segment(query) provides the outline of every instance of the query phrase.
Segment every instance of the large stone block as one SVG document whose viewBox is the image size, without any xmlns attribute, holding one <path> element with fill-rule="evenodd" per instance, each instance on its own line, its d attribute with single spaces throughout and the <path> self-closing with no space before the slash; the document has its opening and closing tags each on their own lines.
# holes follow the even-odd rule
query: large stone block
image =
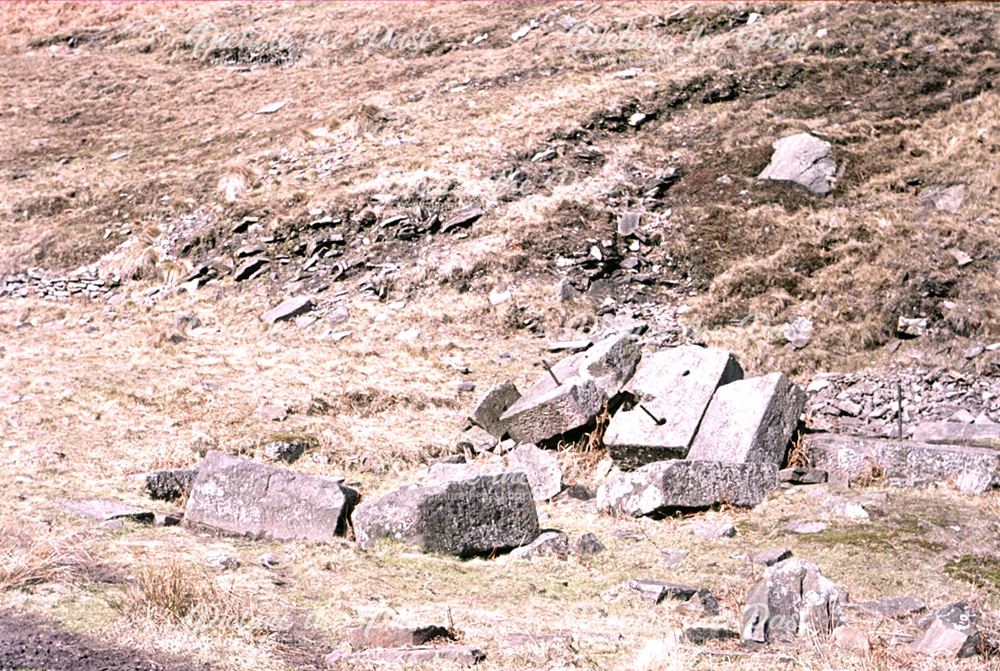
<svg viewBox="0 0 1000 671">
<path fill-rule="evenodd" d="M 914 441 L 891 440 L 834 434 L 807 434 L 803 440 L 803 447 L 808 458 L 817 467 L 828 471 L 832 481 L 843 482 L 876 479 L 891 485 L 916 486 L 942 482 L 951 482 L 964 492 L 974 494 L 983 493 L 1000 486 L 1000 452 L 987 448 L 927 444 Z"/>
<path fill-rule="evenodd" d="M 713 395 L 718 387 L 743 378 L 743 370 L 728 351 L 694 346 L 681 346 L 645 356 L 639 364 L 634 375 L 624 389 L 635 397 L 636 405 L 630 410 L 619 410 L 612 419 L 605 434 L 604 441 L 614 462 L 622 469 L 629 470 L 657 461 L 682 458 L 686 456 Z"/>
<path fill-rule="evenodd" d="M 532 542 L 540 533 L 536 509 L 527 477 L 524 473 L 504 473 L 423 485 L 411 484 L 384 496 L 361 504 L 355 509 L 352 520 L 358 543 L 364 548 L 383 538 L 396 539 L 423 551 L 455 555 L 463 557 L 491 555 Z"/>
<path fill-rule="evenodd" d="M 700 509 L 722 503 L 743 507 L 753 507 L 763 501 L 767 494 L 778 487 L 777 466 L 767 463 L 743 464 L 714 462 L 673 460 L 653 463 L 601 485 L 597 493 L 597 506 L 600 511 L 635 517 L 662 514 L 673 510 Z"/>
<path fill-rule="evenodd" d="M 691 460 L 782 464 L 805 402 L 805 393 L 781 373 L 773 373 L 766 376 L 740 380 L 718 387 L 706 411 L 687 457 Z"/>
<path fill-rule="evenodd" d="M 472 412 L 470 419 L 475 424 L 497 438 L 502 437 L 505 431 L 500 419 L 506 410 L 520 398 L 521 394 L 513 383 L 508 381 L 494 386 L 481 398 Z"/>
<path fill-rule="evenodd" d="M 848 595 L 822 575 L 817 566 L 800 558 L 790 558 L 766 568 L 763 579 L 752 586 L 747 596 L 742 616 L 742 637 L 744 641 L 756 642 L 789 641 L 795 638 L 830 634 L 842 621 L 842 612 L 848 599 Z"/>
<path fill-rule="evenodd" d="M 601 341 L 588 350 L 563 359 L 552 367 L 552 374 L 546 373 L 501 416 L 501 423 L 508 434 L 519 442 L 534 443 L 556 436 L 586 425 L 599 413 L 608 399 L 616 395 L 633 374 L 641 354 L 636 338 L 630 335 L 616 335 Z"/>
<path fill-rule="evenodd" d="M 955 422 L 923 422 L 917 426 L 912 437 L 914 441 L 936 444 L 958 445 L 988 448 L 1000 450 L 1000 424 L 967 424 Z"/>
<path fill-rule="evenodd" d="M 358 497 L 357 492 L 330 478 L 306 475 L 286 469 L 211 451 L 202 462 L 190 491 L 185 517 L 186 524 L 257 539 L 327 541 L 343 532 L 347 517 Z"/>
</svg>

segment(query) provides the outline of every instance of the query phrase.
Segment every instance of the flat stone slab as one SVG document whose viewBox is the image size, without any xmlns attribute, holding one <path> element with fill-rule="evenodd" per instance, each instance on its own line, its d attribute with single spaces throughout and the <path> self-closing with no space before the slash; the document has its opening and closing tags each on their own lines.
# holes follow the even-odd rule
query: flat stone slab
<svg viewBox="0 0 1000 671">
<path fill-rule="evenodd" d="M 307 475 L 212 450 L 203 460 L 190 491 L 184 524 L 257 539 L 324 541 L 331 540 L 343 532 L 348 514 L 358 498 L 357 492 L 330 478 Z"/>
<path fill-rule="evenodd" d="M 646 355 L 639 363 L 633 376 L 623 389 L 635 397 L 636 405 L 630 409 L 619 410 L 612 419 L 605 434 L 604 441 L 615 464 L 624 470 L 631 470 L 652 462 L 685 457 L 714 393 L 719 386 L 741 379 L 744 372 L 728 351 L 687 345 Z"/>
<path fill-rule="evenodd" d="M 912 437 L 914 441 L 936 444 L 956 445 L 987 448 L 1000 450 L 1000 424 L 969 424 L 954 422 L 923 422 L 917 426 Z"/>
<path fill-rule="evenodd" d="M 326 656 L 325 661 L 327 667 L 353 669 L 363 665 L 365 669 L 369 665 L 392 665 L 397 668 L 401 665 L 428 664 L 438 662 L 446 662 L 473 665 L 485 660 L 486 654 L 478 648 L 469 646 L 446 645 L 448 646 L 424 646 L 400 648 L 373 648 L 357 653 L 334 652 Z"/>
<path fill-rule="evenodd" d="M 699 588 L 649 579 L 630 579 L 626 581 L 625 586 L 637 594 L 643 603 L 657 604 L 666 599 L 687 601 L 699 593 Z"/>
<path fill-rule="evenodd" d="M 809 434 L 803 437 L 803 448 L 814 465 L 829 472 L 831 480 L 842 483 L 874 478 L 895 486 L 918 486 L 950 481 L 965 493 L 980 494 L 1000 486 L 1000 451 L 984 448 L 928 444 L 920 442 L 891 440 L 832 434 Z"/>
<path fill-rule="evenodd" d="M 770 163 L 757 179 L 787 182 L 814 195 L 825 195 L 833 189 L 836 180 L 837 166 L 831 156 L 831 144 L 808 133 L 800 133 L 779 139 L 773 143 L 774 152 Z"/>
<path fill-rule="evenodd" d="M 475 556 L 488 556 L 530 543 L 539 535 L 538 517 L 527 476 L 521 472 L 483 475 L 469 479 L 438 482 L 433 484 L 411 484 L 381 497 L 361 503 L 354 511 L 352 522 L 359 545 L 364 549 L 383 538 L 398 540 L 423 551 L 468 557 Z"/>
<path fill-rule="evenodd" d="M 860 602 L 848 605 L 848 609 L 859 610 L 883 617 L 894 618 L 903 618 L 926 611 L 926 607 L 923 601 L 915 597 L 904 595 Z"/>
<path fill-rule="evenodd" d="M 606 401 L 616 395 L 633 374 L 641 354 L 637 339 L 632 335 L 624 334 L 606 338 L 587 350 L 561 360 L 537 380 L 533 386 L 506 410 L 500 420 L 505 431 L 518 442 L 536 443 L 586 425 L 602 410 Z"/>
<path fill-rule="evenodd" d="M 106 522 L 114 520 L 125 519 L 148 524 L 154 522 L 155 516 L 152 511 L 123 504 L 116 501 L 105 499 L 92 499 L 94 500 L 64 501 L 60 503 L 63 508 L 78 515 Z"/>
<path fill-rule="evenodd" d="M 369 625 L 360 627 L 353 627 L 347 630 L 347 637 L 353 650 L 358 651 L 374 648 L 397 648 L 423 646 L 438 640 L 454 640 L 454 636 L 448 628 L 436 625 L 417 627 L 409 627 L 378 625 Z"/>
<path fill-rule="evenodd" d="M 801 485 L 821 484 L 828 482 L 829 476 L 827 472 L 820 469 L 805 467 L 792 467 L 779 470 L 779 480 L 785 483 Z"/>
<path fill-rule="evenodd" d="M 774 464 L 745 464 L 714 462 L 700 462 L 675 460 L 653 463 L 602 484 L 597 493 L 597 510 L 617 515 L 638 516 L 662 514 L 674 510 L 701 509 L 722 503 L 740 507 L 753 507 L 763 501 L 767 494 L 778 487 L 777 468 Z"/>
<path fill-rule="evenodd" d="M 304 295 L 287 299 L 276 306 L 266 311 L 261 315 L 261 319 L 267 323 L 271 324 L 297 316 L 311 310 L 313 306 L 312 298 Z"/>
<path fill-rule="evenodd" d="M 687 457 L 691 461 L 758 462 L 781 465 L 803 409 L 805 401 L 805 393 L 780 372 L 765 376 L 743 379 L 718 387 L 706 411 Z"/>
</svg>

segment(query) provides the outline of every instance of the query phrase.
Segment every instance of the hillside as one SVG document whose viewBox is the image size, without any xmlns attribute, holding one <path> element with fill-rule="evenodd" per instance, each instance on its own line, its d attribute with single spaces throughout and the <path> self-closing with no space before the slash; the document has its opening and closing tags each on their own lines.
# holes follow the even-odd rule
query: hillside
<svg viewBox="0 0 1000 671">
<path fill-rule="evenodd" d="M 212 449 L 264 460 L 268 443 L 301 440 L 307 447 L 294 471 L 342 478 L 368 499 L 420 478 L 430 461 L 457 454 L 464 422 L 483 391 L 511 379 L 524 391 L 563 355 L 556 346 L 620 331 L 639 331 L 646 351 L 698 344 L 731 351 L 748 376 L 782 371 L 810 393 L 801 430 L 899 437 L 891 403 L 903 399 L 905 436 L 922 420 L 1000 422 L 999 91 L 1000 10 L 990 4 L 716 3 L 365 3 L 3 3 L 0 8 L 0 334 L 0 668 L 154 668 L 320 669 L 347 627 L 375 623 L 442 624 L 488 653 L 480 668 L 971 669 L 997 664 L 987 654 L 960 661 L 927 658 L 894 641 L 910 623 L 863 619 L 871 650 L 860 656 L 819 639 L 757 650 L 729 641 L 700 648 L 678 639 L 690 615 L 617 594 L 627 579 L 652 578 L 709 586 L 736 630 L 747 591 L 763 572 L 746 555 L 778 545 L 815 563 L 856 602 L 911 593 L 934 607 L 967 600 L 992 637 L 999 617 L 996 492 L 973 496 L 953 486 L 784 489 L 749 511 L 728 506 L 663 520 L 615 518 L 565 493 L 537 506 L 544 527 L 597 535 L 608 549 L 591 557 L 458 560 L 387 544 L 363 551 L 348 537 L 329 544 L 233 539 L 171 526 L 89 524 L 65 510 L 64 500 L 107 498 L 163 513 L 182 509 L 143 496 L 142 473 L 196 465 Z M 837 171 L 825 196 L 762 178 L 780 139 L 805 132 L 827 143 Z M 595 490 L 605 455 L 602 420 L 552 442 L 567 484 Z M 737 537 L 705 540 L 688 528 L 700 519 L 734 522 Z M 309 312 L 271 323 L 261 315 L 290 298 L 309 299 Z M 864 506 L 871 518 L 859 523 L 828 511 L 842 499 Z M 830 524 L 822 534 L 792 535 L 785 525 L 819 518 Z M 3 656 L 8 648 L 78 651 Z"/>
</svg>

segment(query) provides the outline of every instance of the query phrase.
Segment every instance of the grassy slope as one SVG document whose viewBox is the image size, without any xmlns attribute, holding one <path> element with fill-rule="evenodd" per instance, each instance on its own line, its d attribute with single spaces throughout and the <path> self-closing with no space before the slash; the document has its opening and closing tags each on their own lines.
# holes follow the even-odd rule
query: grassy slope
<svg viewBox="0 0 1000 671">
<path fill-rule="evenodd" d="M 811 540 L 780 533 L 784 520 L 822 516 L 818 500 L 785 495 L 750 513 L 733 512 L 742 535 L 724 542 L 694 542 L 681 521 L 621 523 L 570 505 L 546 505 L 550 526 L 599 533 L 611 550 L 591 561 L 456 563 L 384 548 L 367 557 L 353 550 L 204 539 L 179 530 L 83 530 L 54 503 L 60 498 L 108 495 L 143 504 L 128 473 L 196 461 L 195 448 L 212 444 L 251 452 L 276 431 L 315 435 L 329 463 L 303 460 L 304 471 L 345 474 L 372 494 L 414 477 L 422 460 L 446 450 L 470 398 L 453 391 L 466 364 L 480 389 L 502 379 L 530 380 L 542 344 L 486 301 L 489 290 L 512 286 L 518 301 L 555 338 L 588 303 L 554 304 L 554 250 L 585 250 L 584 238 L 607 236 L 606 220 L 628 206 L 635 182 L 672 164 L 686 171 L 666 201 L 674 213 L 660 223 L 664 241 L 647 254 L 686 289 L 653 288 L 650 300 L 691 304 L 688 320 L 709 343 L 731 346 L 753 371 L 780 365 L 802 377 L 815 369 L 885 364 L 881 350 L 899 313 L 920 309 L 942 315 L 943 297 L 960 304 L 975 339 L 997 340 L 995 222 L 997 172 L 996 9 L 977 5 L 902 7 L 667 5 L 374 5 L 67 5 L 0 6 L 0 82 L 9 102 L 0 112 L 2 268 L 74 268 L 141 234 L 155 237 L 197 211 L 207 231 L 223 230 L 245 213 L 257 213 L 278 230 L 294 228 L 312 207 L 360 206 L 377 193 L 396 197 L 386 209 L 430 201 L 448 209 L 478 202 L 490 211 L 468 236 L 377 248 L 390 260 L 403 261 L 387 306 L 350 292 L 352 338 L 335 345 L 288 326 L 267 330 L 254 319 L 283 289 L 223 282 L 195 295 L 172 296 L 150 306 L 128 297 L 118 306 L 5 299 L 0 328 L 3 526 L 88 551 L 50 583 L 2 593 L 2 604 L 30 609 L 108 638 L 242 668 L 282 668 L 332 647 L 341 626 L 374 618 L 440 622 L 450 614 L 470 642 L 487 645 L 495 668 L 527 667 L 773 668 L 774 662 L 672 656 L 670 637 L 683 615 L 601 597 L 626 577 L 645 576 L 704 584 L 718 594 L 732 622 L 751 577 L 740 552 L 786 543 L 861 598 L 913 591 L 935 604 L 966 597 L 995 613 L 995 592 L 970 587 L 941 570 L 952 557 L 994 553 L 995 502 L 937 492 L 895 493 L 883 519 L 834 529 Z M 775 137 L 805 128 L 826 134 L 849 161 L 841 189 L 820 202 L 754 182 Z M 134 595 L 114 578 L 134 578 L 147 566 L 234 590 L 233 610 L 207 608 L 180 625 L 143 610 L 157 595 Z M 243 35 L 224 43 L 308 50 L 292 65 L 239 68 L 204 61 L 196 37 L 207 35 Z M 552 629 L 623 633 L 625 640 L 512 651 L 490 641 L 494 633 Z M 804 668 L 893 668 L 915 662 L 897 648 L 865 658 L 841 657 L 819 642 L 791 653 Z M 933 183 L 966 182 L 967 202 L 956 216 L 921 207 L 910 177 Z M 778 324 L 799 313 L 817 321 L 815 344 L 799 353 L 787 353 L 776 338 Z M 216 578 L 201 576 L 204 557 L 220 550 L 243 557 L 245 569 Z M 608 129 L 607 119 L 622 106 L 657 114 L 640 131 Z M 594 168 L 574 161 L 573 129 L 582 129 L 606 160 Z M 167 340 L 178 312 L 195 312 L 207 326 L 177 345 Z M 496 176 L 517 166 L 529 172 L 535 186 L 509 200 Z M 294 409 L 285 424 L 268 426 L 254 410 L 272 398 Z M 356 40 L 392 25 L 403 44 L 365 51 Z M 582 37 L 557 27 L 567 16 L 609 29 L 606 39 Z M 226 176 L 246 176 L 249 191 L 230 203 L 216 186 Z M 673 570 L 660 563 L 656 546 L 691 549 L 690 558 Z M 549 166 L 525 160 L 557 137 L 561 156 Z M 618 527 L 642 527 L 649 541 L 612 541 Z M 752 8 L 763 12 L 769 35 L 741 27 Z M 246 115 L 266 103 L 288 99 L 291 104 L 273 116 Z M 960 271 L 946 251 L 954 245 L 977 257 Z M 279 556 L 280 576 L 255 565 L 264 551 Z M 423 335 L 414 345 L 395 342 L 397 332 L 416 325 Z M 534 18 L 541 25 L 515 44 L 508 36 Z M 924 296 L 930 279 L 950 286 L 948 297 Z M 589 475 L 586 459 L 566 454 L 568 470 Z M 199 252 L 206 257 L 231 253 L 223 239 Z M 961 353 L 962 339 L 945 329 L 941 344 Z M 23 554 L 24 537 L 4 534 L 10 553 Z M 608 76 L 628 66 L 643 69 L 635 80 Z M 328 412 L 309 414 L 316 398 L 331 404 Z M 459 46 L 484 32 L 491 36 L 479 45 Z M 316 44 L 317 31 L 339 38 Z M 873 622 L 873 637 L 892 633 Z"/>
</svg>

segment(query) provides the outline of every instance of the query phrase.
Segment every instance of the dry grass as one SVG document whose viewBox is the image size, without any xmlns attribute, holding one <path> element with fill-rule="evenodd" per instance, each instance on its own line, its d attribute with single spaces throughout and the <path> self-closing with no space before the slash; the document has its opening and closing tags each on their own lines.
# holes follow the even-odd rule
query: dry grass
<svg viewBox="0 0 1000 671">
<path fill-rule="evenodd" d="M 93 561 L 79 534 L 57 535 L 35 533 L 30 534 L 8 523 L 0 528 L 0 590 L 19 590 L 46 583 L 70 583 L 86 578 L 88 571 L 93 565 Z"/>
<path fill-rule="evenodd" d="M 165 565 L 150 565 L 142 567 L 135 579 L 126 585 L 122 593 L 111 598 L 112 607 L 129 620 L 177 624 L 193 627 L 202 627 L 218 636 L 225 636 L 236 630 L 245 628 L 258 618 L 253 600 L 231 588 L 220 587 L 207 572 L 175 560 Z"/>
<path fill-rule="evenodd" d="M 336 646 L 341 628 L 376 619 L 421 624 L 454 620 L 468 642 L 487 646 L 486 668 L 916 670 L 952 667 L 879 646 L 866 658 L 835 652 L 825 639 L 779 653 L 794 658 L 708 655 L 674 639 L 689 616 L 606 596 L 631 576 L 686 582 L 712 588 L 732 624 L 755 576 L 745 553 L 781 544 L 814 561 L 857 600 L 908 592 L 943 602 L 980 597 L 976 607 L 994 614 L 998 601 L 942 571 L 948 553 L 981 554 L 993 541 L 997 499 L 970 499 L 945 491 L 895 492 L 870 523 L 832 522 L 827 533 L 801 538 L 780 531 L 792 519 L 826 519 L 820 487 L 776 496 L 756 511 L 723 511 L 741 530 L 736 540 L 698 541 L 683 520 L 614 520 L 574 502 L 543 504 L 544 525 L 600 535 L 609 551 L 591 559 L 471 562 L 415 555 L 392 545 L 363 554 L 348 544 L 318 547 L 202 538 L 182 529 L 98 529 L 80 540 L 70 532 L 81 524 L 54 505 L 59 498 L 111 497 L 146 506 L 131 472 L 194 464 L 207 446 L 251 454 L 265 435 L 312 436 L 318 445 L 293 467 L 308 473 L 345 476 L 370 497 L 418 477 L 427 459 L 449 451 L 472 396 L 455 391 L 458 381 L 530 383 L 549 339 L 571 337 L 596 320 L 593 300 L 554 301 L 554 260 L 603 239 L 620 211 L 634 206 L 637 182 L 674 164 L 686 171 L 655 214 L 647 255 L 676 287 L 651 292 L 648 302 L 669 311 L 688 304 L 686 321 L 704 341 L 732 348 L 750 373 L 780 367 L 802 380 L 813 370 L 879 365 L 897 313 L 928 309 L 954 335 L 958 320 L 928 293 L 928 282 L 947 281 L 967 338 L 996 340 L 997 93 L 972 88 L 991 77 L 993 42 L 973 54 L 974 39 L 989 39 L 989 13 L 974 5 L 896 7 L 603 4 L 422 5 L 418 13 L 398 4 L 4 4 L 0 7 L 0 85 L 11 102 L 0 113 L 2 272 L 35 265 L 62 270 L 103 258 L 104 269 L 137 278 L 114 305 L 4 298 L 0 318 L 0 487 L 11 514 L 33 530 L 0 538 L 0 606 L 23 607 L 135 648 L 177 653 L 227 669 L 277 671 L 300 666 L 280 655 L 289 623 L 301 618 L 328 636 L 291 644 L 314 657 Z M 143 290 L 175 281 L 190 261 L 227 262 L 232 221 L 256 213 L 269 234 L 292 232 L 312 208 L 372 207 L 386 213 L 422 202 L 449 209 L 476 202 L 490 211 L 463 239 L 442 235 L 411 245 L 372 247 L 370 258 L 402 267 L 378 277 L 385 301 L 355 290 L 360 277 L 333 284 L 351 313 L 348 340 L 319 340 L 325 325 L 264 327 L 256 317 L 285 291 L 265 282 L 214 282 L 201 292 L 145 300 Z M 827 135 L 851 162 L 841 189 L 818 202 L 755 182 L 774 137 L 808 128 Z M 435 37 L 415 50 L 310 44 L 310 35 L 327 28 L 353 37 L 382 22 L 407 35 L 431 26 Z M 751 10 L 778 36 L 831 34 L 813 50 L 748 49 L 744 23 Z M 907 182 L 916 175 L 926 183 L 966 181 L 967 202 L 956 216 L 926 209 Z M 510 650 L 498 633 L 574 631 L 575 644 Z M 632 104 L 657 111 L 642 130 L 611 131 L 601 125 L 606 110 Z M 598 427 L 587 452 L 563 451 L 568 479 L 587 484 L 601 456 Z M 74 578 L 92 556 L 135 578 L 124 586 L 82 585 Z M 811 347 L 791 353 L 780 339 L 780 323 L 799 314 L 817 323 Z M 557 27 L 569 17 L 609 31 L 580 55 L 580 35 Z M 244 566 L 225 575 L 206 574 L 204 560 L 218 551 L 238 556 Z M 169 240 L 173 227 L 198 238 L 196 258 L 179 259 Z M 180 313 L 195 313 L 204 325 L 171 342 Z M 240 39 L 208 49 L 196 41 L 204 27 Z M 256 411 L 266 401 L 290 409 L 284 423 L 266 422 Z M 584 166 L 568 160 L 583 144 L 603 154 L 603 162 Z M 708 103 L 705 94 L 732 81 L 738 97 Z M 512 190 L 503 176 L 516 167 L 530 174 L 526 187 Z M 523 159 L 551 144 L 561 157 L 539 165 Z M 946 253 L 953 246 L 977 257 L 960 271 Z M 689 551 L 681 565 L 665 566 L 661 548 Z M 246 114 L 277 100 L 291 101 L 277 115 Z M 515 44 L 509 34 L 534 18 L 540 25 Z M 511 289 L 509 304 L 490 306 L 489 291 Z M 629 66 L 643 69 L 634 80 L 608 76 Z M 265 551 L 279 557 L 277 569 L 259 565 Z M 413 343 L 396 339 L 411 327 L 421 332 Z M 688 31 L 702 25 L 704 36 L 686 45 Z M 583 129 L 586 142 L 564 139 Z"/>
</svg>

